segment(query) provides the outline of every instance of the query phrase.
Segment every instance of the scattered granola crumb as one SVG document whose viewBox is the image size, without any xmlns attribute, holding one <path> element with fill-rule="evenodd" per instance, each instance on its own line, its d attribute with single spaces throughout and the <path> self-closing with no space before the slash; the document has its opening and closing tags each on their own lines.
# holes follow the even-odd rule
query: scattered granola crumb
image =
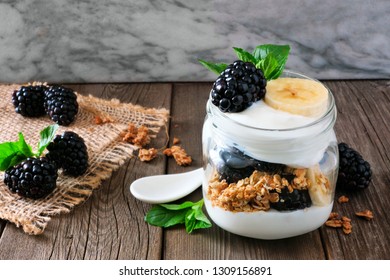
<svg viewBox="0 0 390 280">
<path fill-rule="evenodd" d="M 350 200 L 349 199 L 347 196 L 343 195 L 338 198 L 338 202 L 341 204 L 342 203 L 346 203 Z"/>
<path fill-rule="evenodd" d="M 125 131 L 121 134 L 122 138 L 123 141 L 131 143 L 139 147 L 143 147 L 150 143 L 149 129 L 145 126 L 140 126 L 138 129 L 133 123 L 129 123 L 129 125 L 126 131 Z"/>
<path fill-rule="evenodd" d="M 333 219 L 334 219 L 338 218 L 339 214 L 336 212 L 331 212 L 329 216 L 328 220 Z"/>
<path fill-rule="evenodd" d="M 369 220 L 373 219 L 373 215 L 372 211 L 371 211 L 367 209 L 367 210 L 362 211 L 354 213 L 356 214 L 354 215 L 367 219 L 365 220 Z"/>
<path fill-rule="evenodd" d="M 136 137 L 133 140 L 133 144 L 137 145 L 138 146 L 143 147 L 148 144 L 150 143 L 150 136 L 148 135 L 149 131 L 149 129 L 148 128 L 144 126 L 140 126 L 138 129 Z"/>
<path fill-rule="evenodd" d="M 336 228 L 341 228 L 343 226 L 343 222 L 339 219 L 329 219 L 331 220 L 327 220 L 325 223 L 326 226 Z"/>
<path fill-rule="evenodd" d="M 103 117 L 96 115 L 94 118 L 94 123 L 98 125 L 106 123 L 110 123 L 114 121 L 109 117 Z"/>
<path fill-rule="evenodd" d="M 349 217 L 343 216 L 341 219 L 343 228 L 343 232 L 348 235 L 349 234 L 352 232 L 352 228 L 351 219 L 347 218 Z"/>
<path fill-rule="evenodd" d="M 325 223 L 326 226 L 334 228 L 342 228 L 345 235 L 346 234 L 350 234 L 352 232 L 352 228 L 351 219 L 346 216 L 342 216 L 340 219 L 338 213 L 334 212 L 332 212 L 329 216 L 328 220 Z"/>
<path fill-rule="evenodd" d="M 155 158 L 156 158 L 158 150 L 154 148 L 149 148 L 151 149 L 140 149 L 138 155 L 138 157 L 141 161 L 148 162 Z"/>
<path fill-rule="evenodd" d="M 173 145 L 176 145 L 180 143 L 180 139 L 176 137 L 174 137 L 173 140 Z"/>
<path fill-rule="evenodd" d="M 166 148 L 163 152 L 163 154 L 169 156 L 173 156 L 177 164 L 181 166 L 187 166 L 191 164 L 192 163 L 192 159 L 191 156 L 187 155 L 186 151 L 182 148 L 179 146 L 175 145 L 170 148 Z"/>
</svg>

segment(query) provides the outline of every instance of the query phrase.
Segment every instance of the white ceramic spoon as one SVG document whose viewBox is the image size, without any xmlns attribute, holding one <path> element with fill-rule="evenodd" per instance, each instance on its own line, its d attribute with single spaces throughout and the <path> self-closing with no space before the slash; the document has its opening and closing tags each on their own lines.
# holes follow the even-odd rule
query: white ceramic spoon
<svg viewBox="0 0 390 280">
<path fill-rule="evenodd" d="M 155 204 L 171 202 L 181 198 L 189 194 L 202 185 L 203 169 L 200 168 L 189 172 L 174 174 L 157 175 L 145 177 L 135 180 L 130 186 L 130 191 L 135 198 L 145 202 Z"/>
</svg>

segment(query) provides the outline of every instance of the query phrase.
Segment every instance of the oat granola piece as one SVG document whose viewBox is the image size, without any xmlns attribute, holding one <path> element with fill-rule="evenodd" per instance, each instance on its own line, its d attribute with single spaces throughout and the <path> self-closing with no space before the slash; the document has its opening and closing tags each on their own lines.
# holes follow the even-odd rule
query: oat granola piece
<svg viewBox="0 0 390 280">
<path fill-rule="evenodd" d="M 180 143 L 180 139 L 176 137 L 174 137 L 173 140 L 173 145 L 176 145 Z"/>
<path fill-rule="evenodd" d="M 170 148 L 166 148 L 162 153 L 168 156 L 173 156 L 177 164 L 181 166 L 187 166 L 191 164 L 192 163 L 192 159 L 191 156 L 188 155 L 184 149 L 179 146 L 175 145 Z"/>
<path fill-rule="evenodd" d="M 343 195 L 338 198 L 338 203 L 342 204 L 340 203 L 346 203 L 350 200 L 349 199 L 347 196 Z"/>
<path fill-rule="evenodd" d="M 331 220 L 327 220 L 325 223 L 326 226 L 336 228 L 341 228 L 343 225 L 343 221 L 342 223 L 341 219 L 329 219 Z"/>
<path fill-rule="evenodd" d="M 148 162 L 156 158 L 158 150 L 154 148 L 149 148 L 151 149 L 140 149 L 138 155 L 138 157 L 141 161 Z"/>
<path fill-rule="evenodd" d="M 345 216 L 340 217 L 342 218 L 337 218 L 339 217 L 338 213 L 334 212 L 332 212 L 329 216 L 328 220 L 325 223 L 326 226 L 334 228 L 342 228 L 344 233 L 345 234 L 349 234 L 352 232 L 352 228 L 351 219 Z"/>
<path fill-rule="evenodd" d="M 98 115 L 97 114 L 94 118 L 94 123 L 98 125 L 102 124 L 109 123 L 113 122 L 113 119 L 109 117 L 102 117 Z"/>
<path fill-rule="evenodd" d="M 349 217 L 343 216 L 341 219 L 342 223 L 343 231 L 345 234 L 350 234 L 352 231 L 351 219 L 347 218 Z"/>
<path fill-rule="evenodd" d="M 121 136 L 123 137 L 122 140 L 126 142 L 132 143 L 133 139 L 137 136 L 138 129 L 137 128 L 133 123 L 129 123 L 127 130 L 122 133 Z"/>
<path fill-rule="evenodd" d="M 122 138 L 123 141 L 131 143 L 139 147 L 143 147 L 150 143 L 151 137 L 150 139 L 149 133 L 149 129 L 145 126 L 141 126 L 137 128 L 133 123 L 129 123 L 129 125 L 126 131 L 125 131 L 121 134 Z"/>
<path fill-rule="evenodd" d="M 356 216 L 361 217 L 367 220 L 369 220 L 373 219 L 373 215 L 372 211 L 371 211 L 367 209 L 366 210 L 358 212 L 355 213 Z"/>
<path fill-rule="evenodd" d="M 328 218 L 328 220 L 335 219 L 337 219 L 339 215 L 337 212 L 331 212 Z"/>
<path fill-rule="evenodd" d="M 132 141 L 136 146 L 143 147 L 150 143 L 149 129 L 145 126 L 141 125 L 138 129 L 136 137 Z"/>
</svg>

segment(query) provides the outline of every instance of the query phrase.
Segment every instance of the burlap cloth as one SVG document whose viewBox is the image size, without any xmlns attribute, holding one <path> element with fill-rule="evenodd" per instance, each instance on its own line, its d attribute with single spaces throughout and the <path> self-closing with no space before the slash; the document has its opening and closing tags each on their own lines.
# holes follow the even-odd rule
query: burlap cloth
<svg viewBox="0 0 390 280">
<path fill-rule="evenodd" d="M 61 126 L 57 132 L 59 134 L 66 130 L 74 131 L 84 139 L 88 149 L 90 166 L 85 175 L 76 178 L 68 177 L 60 173 L 57 182 L 57 188 L 47 198 L 36 200 L 22 198 L 10 191 L 3 181 L 5 172 L 0 172 L 0 218 L 8 220 L 17 226 L 22 227 L 25 233 L 36 235 L 43 233 L 52 216 L 68 213 L 76 206 L 88 199 L 91 195 L 94 189 L 98 188 L 102 181 L 110 177 L 112 172 L 132 156 L 136 147 L 121 140 L 120 133 L 127 128 L 129 121 L 139 126 L 144 125 L 148 127 L 152 137 L 156 136 L 159 131 L 167 122 L 169 112 L 165 109 L 146 108 L 128 103 L 121 103 L 117 100 L 106 100 L 78 94 L 79 111 L 75 122 L 67 127 Z M 23 132 L 27 143 L 36 151 L 40 130 L 53 123 L 48 116 L 37 118 L 27 118 L 15 113 L 11 100 L 11 93 L 21 86 L 14 84 L 12 85 L 0 85 L 0 142 L 13 141 L 18 141 L 18 132 Z M 93 123 L 96 115 L 113 118 L 113 122 L 100 125 Z"/>
</svg>

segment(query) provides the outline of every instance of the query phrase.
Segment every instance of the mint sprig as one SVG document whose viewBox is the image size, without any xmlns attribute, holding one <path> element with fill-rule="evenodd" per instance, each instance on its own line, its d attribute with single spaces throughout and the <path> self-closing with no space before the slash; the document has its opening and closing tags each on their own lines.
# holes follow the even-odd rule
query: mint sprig
<svg viewBox="0 0 390 280">
<path fill-rule="evenodd" d="M 227 68 L 228 65 L 224 63 L 213 63 L 209 62 L 199 59 L 198 61 L 206 68 L 211 71 L 217 74 L 218 75 Z"/>
<path fill-rule="evenodd" d="M 5 142 L 0 144 L 0 171 L 6 170 L 10 167 L 14 166 L 27 158 L 32 157 L 37 157 L 41 156 L 43 152 L 53 139 L 57 130 L 59 126 L 56 124 L 47 127 L 40 132 L 41 137 L 38 146 L 38 150 L 34 153 L 31 146 L 25 142 L 23 133 L 19 131 L 19 140 L 14 142 Z"/>
<path fill-rule="evenodd" d="M 278 78 L 282 73 L 286 64 L 290 50 L 290 45 L 280 45 L 266 44 L 264 45 L 260 45 L 255 48 L 252 53 L 249 52 L 241 48 L 233 47 L 233 49 L 239 59 L 245 62 L 252 62 L 257 68 L 262 70 L 267 81 Z M 208 69 L 220 75 L 222 71 L 224 71 L 229 64 L 223 63 L 214 63 L 205 61 L 199 59 L 198 61 L 204 66 Z"/>
<path fill-rule="evenodd" d="M 196 202 L 187 201 L 181 204 L 159 204 L 152 207 L 148 212 L 145 217 L 146 222 L 152 225 L 166 228 L 172 226 L 179 224 L 185 224 L 186 232 L 191 234 L 195 229 L 208 228 L 212 226 L 212 225 L 208 218 L 205 215 L 202 210 L 204 200 L 202 199 Z"/>
</svg>

